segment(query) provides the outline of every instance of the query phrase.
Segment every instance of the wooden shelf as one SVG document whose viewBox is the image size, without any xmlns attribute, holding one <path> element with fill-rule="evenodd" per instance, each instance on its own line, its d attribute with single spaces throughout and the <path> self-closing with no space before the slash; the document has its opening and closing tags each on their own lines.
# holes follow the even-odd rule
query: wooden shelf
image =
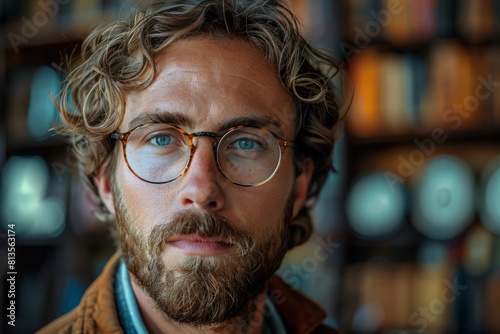
<svg viewBox="0 0 500 334">
<path fill-rule="evenodd" d="M 421 141 L 427 139 L 432 139 L 432 132 L 410 132 L 405 134 L 391 135 L 380 134 L 368 137 L 360 137 L 347 133 L 346 135 L 349 145 L 353 146 L 366 147 L 384 145 L 401 145 L 408 144 L 412 145 L 417 140 Z M 493 142 L 498 141 L 500 144 L 500 125 L 496 127 L 490 127 L 486 129 L 478 129 L 463 131 L 445 131 L 446 139 L 446 143 L 456 143 L 460 144 L 466 142 L 472 142 L 476 143 L 481 142 Z"/>
<path fill-rule="evenodd" d="M 27 152 L 34 151 L 32 152 L 43 151 L 47 151 L 64 150 L 69 144 L 68 139 L 58 135 L 55 135 L 50 137 L 43 140 L 30 139 L 26 139 L 21 141 L 19 140 L 15 142 L 9 141 L 8 137 L 6 140 L 6 148 L 8 153 L 21 152 Z"/>
</svg>

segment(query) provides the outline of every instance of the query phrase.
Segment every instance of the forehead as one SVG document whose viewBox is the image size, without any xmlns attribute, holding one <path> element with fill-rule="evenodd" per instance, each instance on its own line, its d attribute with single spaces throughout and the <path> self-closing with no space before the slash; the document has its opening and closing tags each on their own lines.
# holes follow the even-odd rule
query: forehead
<svg viewBox="0 0 500 334">
<path fill-rule="evenodd" d="M 125 115 L 120 130 L 126 130 L 148 119 L 148 115 L 167 114 L 178 115 L 177 119 L 182 119 L 183 125 L 189 127 L 194 131 L 205 130 L 214 130 L 221 124 L 226 124 L 234 119 L 268 118 L 271 126 L 279 127 L 281 132 L 288 137 L 292 135 L 295 122 L 295 109 L 291 96 L 282 86 L 278 76 L 269 65 L 261 51 L 251 44 L 237 39 L 216 39 L 199 37 L 175 42 L 159 54 L 156 59 L 157 74 L 152 84 L 144 90 L 127 94 Z"/>
</svg>

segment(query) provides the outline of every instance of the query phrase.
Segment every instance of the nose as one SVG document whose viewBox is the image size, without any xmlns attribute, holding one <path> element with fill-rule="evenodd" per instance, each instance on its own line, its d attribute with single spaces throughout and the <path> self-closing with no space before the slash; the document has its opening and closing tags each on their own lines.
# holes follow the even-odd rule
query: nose
<svg viewBox="0 0 500 334">
<path fill-rule="evenodd" d="M 223 208 L 225 203 L 225 196 L 222 187 L 225 180 L 220 173 L 215 159 L 213 147 L 213 140 L 205 137 L 198 137 L 193 138 L 197 145 L 193 148 L 194 152 L 188 169 L 183 177 L 181 177 L 181 189 L 178 194 L 179 201 L 184 209 L 189 209 L 194 208 L 199 209 L 210 210 L 214 212 Z"/>
</svg>

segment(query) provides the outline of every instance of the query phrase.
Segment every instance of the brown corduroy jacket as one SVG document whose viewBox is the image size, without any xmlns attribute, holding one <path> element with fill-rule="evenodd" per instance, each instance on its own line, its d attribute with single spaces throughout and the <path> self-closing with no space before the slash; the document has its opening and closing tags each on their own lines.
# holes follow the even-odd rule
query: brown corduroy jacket
<svg viewBox="0 0 500 334">
<path fill-rule="evenodd" d="M 121 255 L 117 252 L 108 263 L 101 274 L 86 291 L 79 305 L 74 310 L 49 324 L 36 333 L 41 334 L 72 333 L 91 334 L 104 333 L 108 334 L 115 333 L 123 333 L 118 317 L 116 308 L 113 284 L 116 270 Z M 302 294 L 292 289 L 278 277 L 274 276 L 268 281 L 268 291 L 279 312 L 288 333 L 299 334 L 334 334 L 339 332 L 322 324 L 326 315 L 324 311 Z"/>
</svg>

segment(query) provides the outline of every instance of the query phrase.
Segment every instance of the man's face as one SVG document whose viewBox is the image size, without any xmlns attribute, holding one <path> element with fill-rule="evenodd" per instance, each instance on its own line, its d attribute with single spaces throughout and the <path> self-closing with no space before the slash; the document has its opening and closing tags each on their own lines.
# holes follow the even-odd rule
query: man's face
<svg viewBox="0 0 500 334">
<path fill-rule="evenodd" d="M 298 178 L 294 172 L 293 153 L 291 149 L 284 150 L 279 169 L 273 178 L 263 185 L 252 187 L 242 187 L 234 184 L 223 176 L 217 166 L 212 146 L 215 141 L 207 137 L 196 137 L 194 141 L 195 151 L 187 172 L 176 180 L 165 184 L 151 184 L 138 179 L 129 171 L 121 153 L 117 162 L 112 188 L 108 177 L 103 176 L 97 180 L 101 196 L 110 210 L 116 214 L 123 254 L 133 278 L 155 302 L 157 307 L 173 320 L 186 324 L 205 325 L 224 322 L 243 312 L 252 298 L 262 291 L 265 282 L 278 267 L 287 248 L 290 221 L 303 205 L 310 180 L 311 168 L 307 168 Z M 284 139 L 294 140 L 295 111 L 291 98 L 268 65 L 260 51 L 246 43 L 235 39 L 219 40 L 197 38 L 176 42 L 157 56 L 157 77 L 147 89 L 127 95 L 125 116 L 118 130 L 125 133 L 152 115 L 164 119 L 173 120 L 188 133 L 203 131 L 223 133 L 228 125 L 266 123 L 266 127 Z"/>
</svg>

